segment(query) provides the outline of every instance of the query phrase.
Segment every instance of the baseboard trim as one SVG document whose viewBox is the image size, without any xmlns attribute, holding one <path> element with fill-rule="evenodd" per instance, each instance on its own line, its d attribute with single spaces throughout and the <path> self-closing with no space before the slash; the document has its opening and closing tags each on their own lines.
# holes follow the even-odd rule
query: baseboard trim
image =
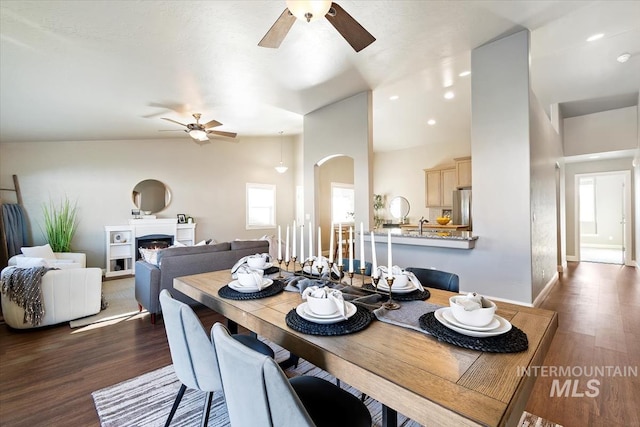
<svg viewBox="0 0 640 427">
<path fill-rule="evenodd" d="M 557 271 L 550 279 L 545 286 L 534 300 L 533 303 L 533 307 L 539 308 L 544 300 L 548 295 L 558 281 L 559 277 Z"/>
</svg>

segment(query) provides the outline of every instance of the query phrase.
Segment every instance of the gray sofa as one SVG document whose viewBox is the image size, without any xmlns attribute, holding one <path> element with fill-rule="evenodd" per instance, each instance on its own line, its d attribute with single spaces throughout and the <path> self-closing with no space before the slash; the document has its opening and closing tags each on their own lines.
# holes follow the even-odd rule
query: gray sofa
<svg viewBox="0 0 640 427">
<path fill-rule="evenodd" d="M 173 278 L 232 268 L 235 263 L 241 258 L 252 254 L 269 252 L 269 243 L 265 240 L 251 240 L 249 241 L 237 241 L 227 242 L 210 245 L 168 248 L 158 251 L 158 266 L 154 265 L 142 260 L 137 261 L 135 267 L 135 296 L 139 306 L 148 310 L 151 315 L 151 321 L 155 324 L 155 315 L 161 312 L 159 300 L 159 294 L 162 289 L 168 289 L 176 299 L 191 305 L 197 304 L 197 302 L 173 288 Z"/>
</svg>

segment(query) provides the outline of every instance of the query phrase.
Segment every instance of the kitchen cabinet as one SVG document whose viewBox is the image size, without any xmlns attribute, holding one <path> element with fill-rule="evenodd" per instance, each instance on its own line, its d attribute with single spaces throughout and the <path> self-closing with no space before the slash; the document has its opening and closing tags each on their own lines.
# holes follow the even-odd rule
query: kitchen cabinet
<svg viewBox="0 0 640 427">
<path fill-rule="evenodd" d="M 446 168 L 441 168 L 425 169 L 425 207 L 452 207 L 452 202 L 453 191 L 456 187 L 456 167 L 448 167 Z"/>
<path fill-rule="evenodd" d="M 454 158 L 455 163 L 456 177 L 456 188 L 468 187 L 472 187 L 472 166 L 471 157 L 462 157 L 460 158 Z"/>
</svg>

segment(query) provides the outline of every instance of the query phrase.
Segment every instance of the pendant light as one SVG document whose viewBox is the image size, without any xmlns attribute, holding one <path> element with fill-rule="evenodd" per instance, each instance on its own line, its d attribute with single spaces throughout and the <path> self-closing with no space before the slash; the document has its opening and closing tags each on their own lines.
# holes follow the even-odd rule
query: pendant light
<svg viewBox="0 0 640 427">
<path fill-rule="evenodd" d="M 279 131 L 280 137 L 280 144 L 281 152 L 280 161 L 279 165 L 275 167 L 276 171 L 281 174 L 286 172 L 289 168 L 283 164 L 282 155 L 283 150 L 282 139 L 283 131 Z"/>
</svg>

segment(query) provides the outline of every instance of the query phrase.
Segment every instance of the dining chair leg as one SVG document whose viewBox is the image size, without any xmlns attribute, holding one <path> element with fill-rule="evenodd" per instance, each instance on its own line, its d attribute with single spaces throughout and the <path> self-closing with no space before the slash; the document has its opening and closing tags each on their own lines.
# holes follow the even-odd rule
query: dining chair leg
<svg viewBox="0 0 640 427">
<path fill-rule="evenodd" d="M 397 411 L 385 405 L 382 405 L 382 427 L 397 427 Z"/>
<path fill-rule="evenodd" d="M 170 424 L 173 417 L 186 390 L 186 385 L 182 384 L 179 390 L 167 420 L 165 424 L 165 427 L 169 427 Z"/>
<path fill-rule="evenodd" d="M 212 404 L 213 394 L 213 392 L 208 392 L 206 393 L 205 402 L 206 402 L 202 416 L 202 418 L 201 427 L 206 427 L 208 423 L 210 409 Z"/>
</svg>

